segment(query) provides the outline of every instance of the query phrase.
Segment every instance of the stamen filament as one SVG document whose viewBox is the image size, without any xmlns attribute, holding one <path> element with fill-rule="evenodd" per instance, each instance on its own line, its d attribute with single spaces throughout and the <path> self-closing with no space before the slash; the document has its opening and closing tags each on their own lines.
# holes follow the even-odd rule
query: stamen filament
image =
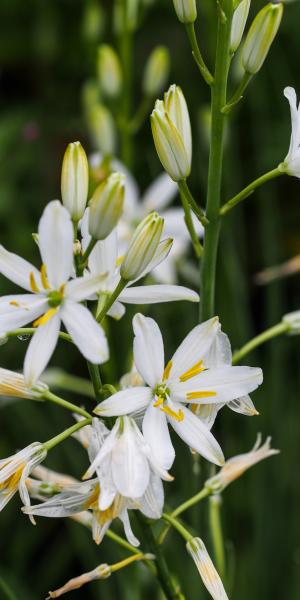
<svg viewBox="0 0 300 600">
<path fill-rule="evenodd" d="M 188 370 L 182 374 L 179 378 L 180 382 L 184 382 L 205 370 L 205 368 L 203 364 L 203 360 L 200 360 Z"/>
<path fill-rule="evenodd" d="M 37 327 L 46 323 L 56 314 L 57 310 L 57 308 L 50 308 L 46 313 L 37 319 L 33 322 L 33 327 Z"/>
<path fill-rule="evenodd" d="M 200 391 L 195 391 L 187 392 L 186 396 L 187 400 L 199 399 L 216 396 L 217 394 L 217 392 L 215 391 L 204 390 Z"/>
<path fill-rule="evenodd" d="M 37 285 L 34 274 L 34 272 L 32 271 L 29 276 L 30 282 L 30 286 L 33 292 L 35 293 L 39 293 L 40 291 L 40 290 Z"/>
<path fill-rule="evenodd" d="M 167 380 L 169 377 L 171 369 L 173 364 L 172 360 L 170 360 L 167 364 L 164 370 L 163 375 L 163 381 Z"/>
<path fill-rule="evenodd" d="M 46 289 L 51 289 L 51 287 L 47 278 L 46 268 L 45 264 L 42 264 L 40 271 L 42 284 L 45 290 Z"/>
</svg>

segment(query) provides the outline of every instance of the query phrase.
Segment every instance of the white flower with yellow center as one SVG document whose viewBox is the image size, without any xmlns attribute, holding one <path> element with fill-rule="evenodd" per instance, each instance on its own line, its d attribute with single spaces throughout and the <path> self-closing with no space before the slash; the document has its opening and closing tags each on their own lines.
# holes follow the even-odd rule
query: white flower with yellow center
<svg viewBox="0 0 300 600">
<path fill-rule="evenodd" d="M 37 329 L 30 342 L 24 362 L 24 374 L 26 383 L 30 385 L 38 378 L 45 368 L 56 346 L 62 321 L 74 342 L 86 359 L 94 363 L 102 363 L 108 359 L 108 348 L 105 334 L 88 309 L 79 303 L 95 293 L 104 277 L 104 273 L 80 278 L 70 279 L 74 274 L 73 255 L 73 225 L 69 214 L 59 201 L 52 201 L 47 205 L 39 222 L 39 247 L 43 263 L 40 271 L 24 259 L 8 251 L 1 245 L 0 250 L 0 272 L 13 282 L 32 293 L 5 296 L 0 299 L 0 334 L 23 326 L 32 321 Z"/>
<path fill-rule="evenodd" d="M 290 175 L 300 178 L 300 102 L 297 107 L 297 98 L 295 89 L 289 86 L 284 89 L 284 94 L 288 101 L 290 106 L 291 120 L 291 125 L 292 129 L 291 134 L 289 150 L 284 162 L 279 165 L 279 169 Z"/>
<path fill-rule="evenodd" d="M 166 471 L 172 465 L 175 455 L 168 430 L 168 423 L 189 446 L 215 464 L 222 465 L 224 461 L 222 450 L 208 428 L 187 406 L 202 404 L 222 405 L 253 391 L 262 381 L 262 369 L 246 367 L 233 367 L 227 364 L 210 368 L 207 363 L 210 351 L 220 330 L 220 326 L 217 316 L 197 326 L 189 333 L 165 367 L 163 339 L 158 326 L 153 319 L 138 314 L 133 318 L 134 337 L 134 359 L 136 369 L 148 386 L 132 387 L 118 392 L 97 406 L 95 412 L 102 417 L 146 412 L 143 419 L 143 434 L 151 449 L 153 455 Z"/>
</svg>

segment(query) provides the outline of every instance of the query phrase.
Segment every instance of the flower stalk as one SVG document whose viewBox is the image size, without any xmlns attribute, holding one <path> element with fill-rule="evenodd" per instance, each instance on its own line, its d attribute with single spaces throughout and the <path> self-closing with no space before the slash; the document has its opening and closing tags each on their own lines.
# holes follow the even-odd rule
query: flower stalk
<svg viewBox="0 0 300 600">
<path fill-rule="evenodd" d="M 285 173 L 281 171 L 280 166 L 270 171 L 269 171 L 252 182 L 245 188 L 235 196 L 223 205 L 220 210 L 220 215 L 223 216 L 233 208 L 240 202 L 248 197 L 259 187 L 265 183 Z"/>
</svg>

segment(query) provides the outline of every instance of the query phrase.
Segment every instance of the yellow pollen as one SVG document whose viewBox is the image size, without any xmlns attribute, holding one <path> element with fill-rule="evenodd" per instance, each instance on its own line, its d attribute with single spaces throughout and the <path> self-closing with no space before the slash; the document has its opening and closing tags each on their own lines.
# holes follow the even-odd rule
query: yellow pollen
<svg viewBox="0 0 300 600">
<path fill-rule="evenodd" d="M 0 490 L 5 490 L 4 494 L 5 493 L 8 494 L 12 492 L 15 488 L 17 488 L 19 481 L 22 475 L 23 470 L 25 466 L 23 463 L 16 471 L 16 472 L 11 475 L 8 479 L 1 484 L 0 485 Z"/>
<path fill-rule="evenodd" d="M 100 491 L 100 487 L 99 484 L 97 484 L 93 492 L 86 502 L 84 503 L 83 510 L 94 509 L 94 508 L 97 509 L 98 507 L 98 500 Z"/>
<path fill-rule="evenodd" d="M 16 307 L 20 307 L 20 304 L 16 301 L 12 300 L 14 301 L 10 301 L 9 304 Z"/>
<path fill-rule="evenodd" d="M 164 400 L 163 397 L 159 396 L 158 396 L 157 400 L 154 402 L 153 407 L 159 407 L 163 404 Z"/>
<path fill-rule="evenodd" d="M 29 279 L 30 277 L 30 286 L 33 292 L 37 293 L 41 292 L 40 291 L 38 287 L 35 279 L 34 272 L 30 272 Z"/>
<path fill-rule="evenodd" d="M 59 293 L 61 294 L 62 297 L 64 295 L 64 291 L 65 287 L 66 284 L 62 284 L 59 289 Z"/>
<path fill-rule="evenodd" d="M 170 360 L 167 364 L 164 370 L 163 375 L 163 381 L 167 380 L 170 374 L 170 372 L 172 368 L 173 362 Z"/>
<path fill-rule="evenodd" d="M 177 421 L 179 422 L 183 420 L 184 418 L 184 414 L 182 410 L 180 409 L 179 408 L 178 413 L 167 406 L 165 406 L 159 409 L 169 416 L 173 418 Z"/>
<path fill-rule="evenodd" d="M 42 284 L 45 290 L 46 289 L 50 289 L 51 287 L 47 278 L 46 269 L 46 268 L 45 264 L 42 264 L 40 271 Z"/>
<path fill-rule="evenodd" d="M 196 363 L 188 370 L 182 374 L 178 379 L 182 382 L 186 381 L 191 378 L 200 373 L 204 370 L 203 360 L 201 360 Z"/>
<path fill-rule="evenodd" d="M 116 267 L 117 267 L 121 265 L 124 259 L 124 255 L 122 255 L 118 257 L 116 263 Z"/>
<path fill-rule="evenodd" d="M 201 391 L 197 391 L 187 392 L 186 396 L 187 400 L 200 399 L 205 398 L 212 397 L 217 395 L 216 391 L 213 391 L 203 390 Z"/>
<path fill-rule="evenodd" d="M 56 314 L 57 310 L 57 308 L 51 308 L 43 315 L 39 318 L 33 322 L 33 327 L 37 327 L 46 323 Z"/>
</svg>

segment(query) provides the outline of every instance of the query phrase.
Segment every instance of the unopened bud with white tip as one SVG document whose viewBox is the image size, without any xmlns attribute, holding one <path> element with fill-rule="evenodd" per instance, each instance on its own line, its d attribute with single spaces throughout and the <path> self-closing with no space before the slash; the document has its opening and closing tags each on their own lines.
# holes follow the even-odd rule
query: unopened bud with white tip
<svg viewBox="0 0 300 600">
<path fill-rule="evenodd" d="M 234 12 L 232 22 L 231 29 L 230 52 L 235 53 L 240 44 L 244 31 L 249 12 L 251 0 L 242 0 L 238 5 Z"/>
<path fill-rule="evenodd" d="M 62 167 L 61 180 L 61 186 L 62 202 L 74 220 L 78 220 L 83 216 L 87 202 L 89 179 L 89 172 L 87 156 L 80 142 L 75 142 L 69 144 L 64 155 Z"/>
<path fill-rule="evenodd" d="M 170 67 L 170 57 L 168 49 L 163 46 L 157 46 L 151 53 L 146 63 L 143 79 L 143 90 L 146 95 L 152 97 L 159 93 L 163 89 L 168 78 Z"/>
<path fill-rule="evenodd" d="M 117 173 L 113 173 L 96 188 L 89 203 L 89 232 L 93 239 L 101 240 L 105 239 L 111 232 L 117 224 L 121 216 L 123 208 L 125 190 L 124 183 L 125 178 L 123 174 Z"/>
<path fill-rule="evenodd" d="M 135 231 L 130 244 L 120 268 L 120 274 L 123 279 L 127 281 L 134 280 L 142 274 L 152 260 L 160 242 L 161 237 L 164 224 L 164 220 L 157 212 L 152 212 L 141 222 Z"/>
<path fill-rule="evenodd" d="M 252 75 L 258 72 L 263 64 L 279 28 L 283 13 L 283 3 L 269 3 L 257 14 L 251 26 L 246 38 L 242 54 L 242 60 L 243 66 L 246 72 Z"/>
<path fill-rule="evenodd" d="M 196 0 L 173 0 L 174 7 L 179 21 L 185 24 L 193 23 L 197 17 L 197 13 Z"/>
<path fill-rule="evenodd" d="M 118 97 L 122 88 L 122 71 L 120 61 L 118 55 L 112 47 L 106 44 L 102 44 L 98 49 L 98 58 L 97 62 L 98 76 L 101 92 L 106 96 L 110 98 Z"/>
</svg>

